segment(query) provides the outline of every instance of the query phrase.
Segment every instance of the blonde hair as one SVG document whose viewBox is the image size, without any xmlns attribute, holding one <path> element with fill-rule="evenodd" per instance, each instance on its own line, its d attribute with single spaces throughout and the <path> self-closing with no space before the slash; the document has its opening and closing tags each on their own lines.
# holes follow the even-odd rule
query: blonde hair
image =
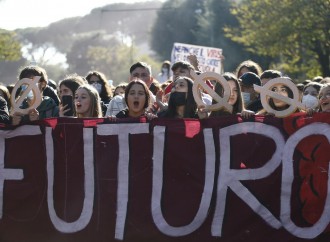
<svg viewBox="0 0 330 242">
<path fill-rule="evenodd" d="M 86 84 L 79 87 L 78 87 L 77 91 L 80 89 L 85 89 L 87 92 L 90 98 L 91 102 L 90 104 L 88 117 L 100 118 L 102 117 L 102 113 L 101 104 L 100 105 L 101 100 L 97 90 L 95 88 L 88 84 Z M 75 116 L 79 117 L 80 119 L 80 115 L 76 113 Z"/>
</svg>

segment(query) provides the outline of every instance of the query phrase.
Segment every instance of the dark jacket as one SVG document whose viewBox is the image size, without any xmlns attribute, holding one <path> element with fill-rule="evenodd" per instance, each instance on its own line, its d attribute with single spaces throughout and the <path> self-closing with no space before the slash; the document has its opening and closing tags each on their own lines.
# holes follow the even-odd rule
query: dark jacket
<svg viewBox="0 0 330 242">
<path fill-rule="evenodd" d="M 60 101 L 60 100 L 56 92 L 53 88 L 48 85 L 47 85 L 43 91 L 42 94 L 43 96 L 47 96 L 53 99 L 56 105 L 59 105 Z"/>
<path fill-rule="evenodd" d="M 129 112 L 127 108 L 125 109 L 124 109 L 117 113 L 116 116 L 118 118 L 127 118 L 130 116 L 128 114 Z"/>
<path fill-rule="evenodd" d="M 10 120 L 8 109 L 7 103 L 5 99 L 1 97 L 0 98 L 0 124 L 7 124 L 11 121 Z"/>
<path fill-rule="evenodd" d="M 256 113 L 263 109 L 263 108 L 260 98 L 259 98 L 255 100 L 254 101 L 247 105 L 246 109 L 249 110 L 254 111 Z"/>
<path fill-rule="evenodd" d="M 36 108 L 39 113 L 39 120 L 47 118 L 56 117 L 60 116 L 59 115 L 59 109 L 54 100 L 51 98 L 47 96 L 44 96 L 39 106 Z M 27 100 L 24 100 L 22 104 L 21 108 L 24 109 L 28 108 L 28 105 Z M 24 115 L 22 122 L 27 122 L 29 121 L 29 117 L 28 115 Z"/>
</svg>

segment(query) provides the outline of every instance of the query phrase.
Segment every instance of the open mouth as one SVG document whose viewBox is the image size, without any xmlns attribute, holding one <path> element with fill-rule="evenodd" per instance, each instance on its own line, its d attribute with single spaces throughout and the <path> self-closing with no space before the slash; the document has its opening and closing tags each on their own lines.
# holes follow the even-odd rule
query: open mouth
<svg viewBox="0 0 330 242">
<path fill-rule="evenodd" d="M 139 107 L 139 101 L 134 101 L 133 104 L 134 107 L 137 108 Z"/>
<path fill-rule="evenodd" d="M 322 102 L 321 107 L 324 107 L 328 106 L 329 103 L 323 103 Z"/>
</svg>

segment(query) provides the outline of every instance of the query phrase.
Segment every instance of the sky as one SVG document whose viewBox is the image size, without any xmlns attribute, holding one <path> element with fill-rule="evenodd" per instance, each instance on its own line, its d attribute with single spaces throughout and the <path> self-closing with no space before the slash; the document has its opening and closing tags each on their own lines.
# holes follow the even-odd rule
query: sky
<svg viewBox="0 0 330 242">
<path fill-rule="evenodd" d="M 0 29 L 13 30 L 18 28 L 37 27 L 44 27 L 52 23 L 65 18 L 88 15 L 94 8 L 102 7 L 109 4 L 122 2 L 123 3 L 143 2 L 147 0 L 81 0 L 77 1 L 73 0 L 0 0 Z"/>
</svg>

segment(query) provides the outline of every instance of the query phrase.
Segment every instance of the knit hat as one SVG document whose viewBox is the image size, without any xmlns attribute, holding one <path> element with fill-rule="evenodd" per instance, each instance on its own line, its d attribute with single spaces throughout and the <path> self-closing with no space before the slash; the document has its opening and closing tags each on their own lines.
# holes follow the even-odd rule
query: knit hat
<svg viewBox="0 0 330 242">
<path fill-rule="evenodd" d="M 253 86 L 253 84 L 259 85 L 260 87 L 261 83 L 259 76 L 252 72 L 247 72 L 243 74 L 240 78 L 241 83 L 246 86 Z"/>
</svg>

